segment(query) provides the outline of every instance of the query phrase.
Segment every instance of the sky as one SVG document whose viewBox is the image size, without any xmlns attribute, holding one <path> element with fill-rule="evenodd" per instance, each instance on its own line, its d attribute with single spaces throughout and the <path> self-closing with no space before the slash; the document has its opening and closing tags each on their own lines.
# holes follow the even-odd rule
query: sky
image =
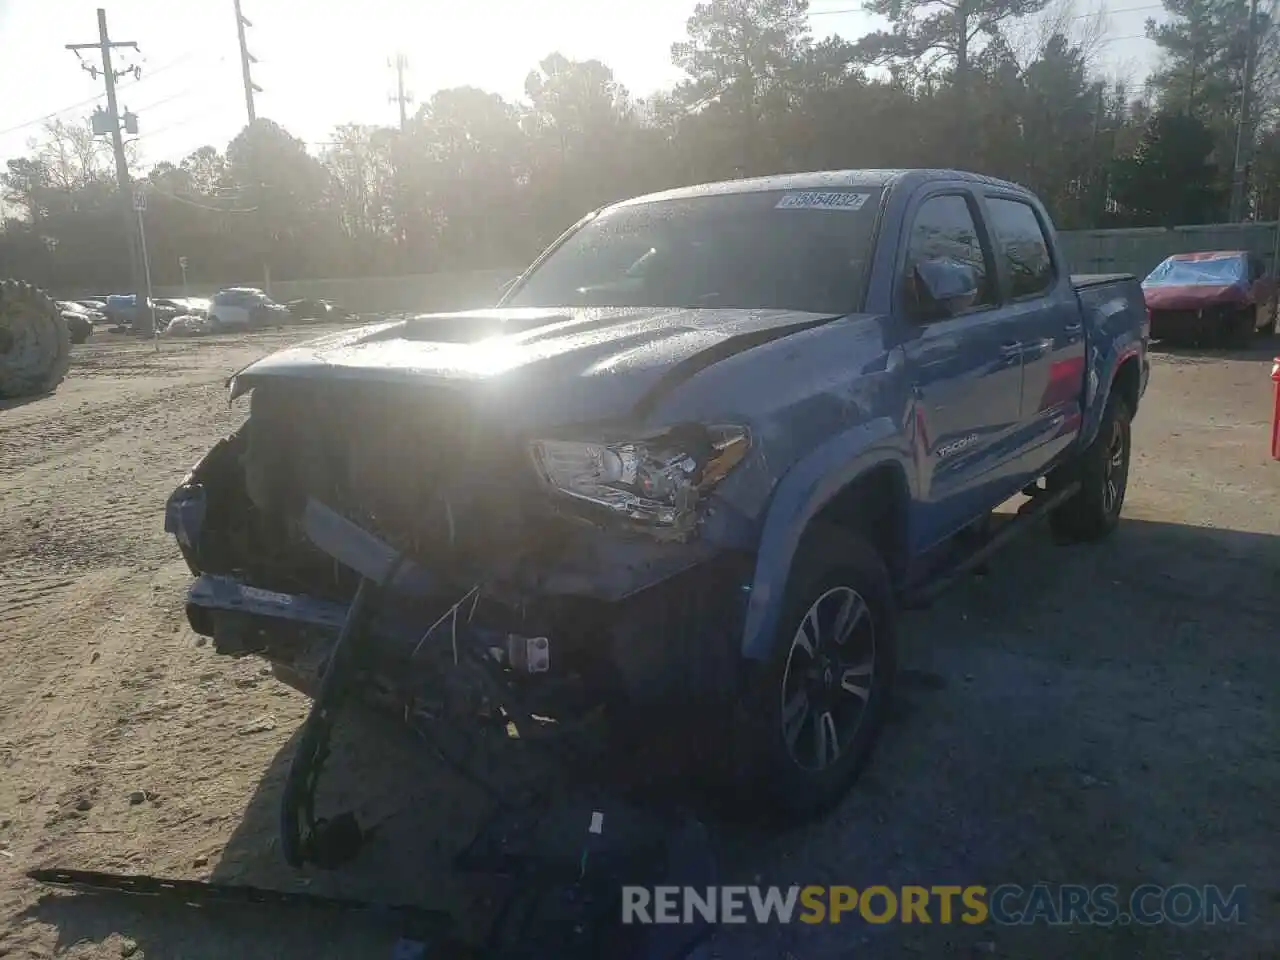
<svg viewBox="0 0 1280 960">
<path fill-rule="evenodd" d="M 643 96 L 681 79 L 670 60 L 670 43 L 681 38 L 695 0 L 298 0 L 241 0 L 250 52 L 258 59 L 252 74 L 263 91 L 255 97 L 258 116 L 271 118 L 319 151 L 340 123 L 390 124 L 396 122 L 394 55 L 407 56 L 406 86 L 418 103 L 444 87 L 470 84 L 521 100 L 525 77 L 547 53 L 558 50 L 573 59 L 601 59 L 633 94 Z M 204 143 L 223 149 L 247 121 L 232 0 L 0 0 L 0 161 L 25 154 L 48 114 L 70 122 L 88 117 L 96 103 L 104 103 L 101 77 L 95 80 L 65 44 L 97 41 L 97 6 L 104 3 L 112 39 L 139 43 L 114 54 L 115 68 L 141 66 L 141 78 L 119 81 L 119 105 L 139 115 L 139 148 L 144 165 L 178 160 Z M 1106 41 L 1099 50 L 1099 69 L 1140 81 L 1156 60 L 1154 46 L 1142 38 L 1144 18 L 1161 14 L 1156 0 L 1119 0 L 1099 8 L 1099 0 L 1079 0 L 1069 13 L 1073 27 L 1084 27 L 1100 9 L 1105 15 Z M 860 12 L 860 0 L 811 0 L 811 27 L 816 38 L 834 33 L 853 39 L 881 25 L 880 20 Z M 81 52 L 85 66 L 99 62 L 95 49 Z"/>
</svg>

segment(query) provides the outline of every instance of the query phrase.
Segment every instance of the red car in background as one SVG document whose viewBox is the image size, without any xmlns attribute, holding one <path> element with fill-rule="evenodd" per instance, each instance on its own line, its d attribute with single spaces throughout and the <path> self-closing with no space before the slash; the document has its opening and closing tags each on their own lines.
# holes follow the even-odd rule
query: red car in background
<svg viewBox="0 0 1280 960">
<path fill-rule="evenodd" d="M 1142 285 L 1150 320 L 1151 338 L 1197 342 L 1241 342 L 1256 332 L 1271 332 L 1276 324 L 1276 280 L 1266 269 L 1260 258 L 1245 251 L 1214 251 L 1173 255 L 1166 259 L 1147 276 Z"/>
</svg>

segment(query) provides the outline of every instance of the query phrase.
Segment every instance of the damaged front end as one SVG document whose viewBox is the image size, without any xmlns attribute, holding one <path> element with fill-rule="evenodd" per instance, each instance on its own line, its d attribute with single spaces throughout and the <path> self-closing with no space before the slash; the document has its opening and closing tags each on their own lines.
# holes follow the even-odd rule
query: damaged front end
<svg viewBox="0 0 1280 960">
<path fill-rule="evenodd" d="M 196 578 L 186 599 L 190 625 L 225 655 L 260 654 L 290 684 L 313 695 L 362 579 L 382 585 L 378 607 L 369 618 L 359 681 L 363 694 L 407 715 L 510 718 L 514 702 L 521 713 L 558 722 L 611 706 L 671 709 L 733 693 L 737 649 L 753 564 L 747 527 L 728 507 L 718 510 L 716 537 L 704 536 L 703 523 L 715 506 L 714 490 L 747 454 L 752 439 L 741 426 L 682 425 L 660 431 L 545 431 L 533 437 L 505 429 L 467 394 L 448 385 L 283 379 L 255 384 L 250 417 L 240 431 L 216 444 L 169 498 L 165 523 Z M 488 677 L 464 664 L 484 664 Z"/>
</svg>

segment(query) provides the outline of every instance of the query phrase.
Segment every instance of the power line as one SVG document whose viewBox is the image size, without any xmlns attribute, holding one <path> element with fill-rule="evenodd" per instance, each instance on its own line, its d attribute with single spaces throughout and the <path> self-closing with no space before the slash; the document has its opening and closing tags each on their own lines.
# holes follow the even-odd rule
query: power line
<svg viewBox="0 0 1280 960">
<path fill-rule="evenodd" d="M 99 102 L 105 95 L 100 93 L 88 98 L 39 117 L 26 121 L 5 129 L 0 129 L 0 135 L 5 135 L 25 128 L 30 126 L 34 126 L 55 118 L 74 109 Z"/>
<path fill-rule="evenodd" d="M 157 188 L 152 185 L 149 190 L 155 195 L 200 209 L 212 212 L 233 214 L 242 213 L 249 213 L 257 211 L 259 207 L 239 208 L 226 208 L 210 206 Z"/>
<path fill-rule="evenodd" d="M 191 114 L 181 119 L 165 124 L 158 128 L 141 133 L 133 141 L 140 141 L 149 137 L 153 137 L 178 127 L 187 125 L 198 120 L 206 119 L 206 114 L 204 112 Z"/>
<path fill-rule="evenodd" d="M 139 107 L 135 112 L 142 112 L 188 96 L 197 90 L 208 86 L 207 80 L 202 80 L 189 86 L 178 92 Z M 215 63 L 222 63 L 226 61 L 227 57 L 225 54 Z"/>
<path fill-rule="evenodd" d="M 68 105 L 36 118 L 0 130 L 0 137 L 31 126 L 35 126 L 79 108 L 98 103 L 104 99 L 106 93 L 99 93 L 84 100 Z M 168 62 L 152 71 L 147 72 L 137 79 L 117 86 L 117 91 L 131 90 L 138 85 L 147 82 L 157 75 L 189 61 L 188 57 L 194 50 L 175 60 Z M 225 54 L 219 62 L 226 60 Z"/>
</svg>

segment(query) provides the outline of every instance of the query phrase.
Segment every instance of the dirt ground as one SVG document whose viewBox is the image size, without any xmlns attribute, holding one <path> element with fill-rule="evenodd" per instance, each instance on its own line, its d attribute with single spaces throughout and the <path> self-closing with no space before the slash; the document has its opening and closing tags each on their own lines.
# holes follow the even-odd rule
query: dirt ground
<svg viewBox="0 0 1280 960">
<path fill-rule="evenodd" d="M 1249 892 L 1245 926 L 1076 928 L 866 925 L 721 930 L 697 956 L 742 959 L 927 956 L 1238 958 L 1280 955 L 1280 732 L 1275 697 L 1280 685 L 1280 465 L 1267 458 L 1272 342 L 1248 352 L 1156 355 L 1150 390 L 1135 424 L 1135 459 L 1123 526 L 1105 545 L 1063 549 L 1038 532 L 998 556 L 990 571 L 904 623 L 902 690 L 883 744 L 857 790 L 824 822 L 776 838 L 751 837 L 734 827 L 717 834 L 727 878 L 768 883 L 889 884 L 1173 883 L 1245 885 Z M 407 748 L 350 732 L 341 744 L 324 790 L 347 797 L 384 830 L 354 865 L 336 874 L 291 872 L 276 849 L 278 790 L 307 701 L 269 677 L 260 661 L 219 659 L 188 630 L 181 608 L 188 574 L 162 525 L 163 500 L 191 463 L 244 415 L 225 402 L 228 373 L 313 329 L 149 346 L 101 335 L 77 350 L 70 377 L 53 396 L 0 408 L 0 957 L 278 958 L 387 957 L 396 934 L 383 921 L 250 908 L 193 911 L 139 900 L 51 894 L 21 876 L 30 866 L 53 865 L 220 880 L 399 901 L 438 895 L 440 853 L 473 825 L 484 802 L 476 790 Z"/>
</svg>

